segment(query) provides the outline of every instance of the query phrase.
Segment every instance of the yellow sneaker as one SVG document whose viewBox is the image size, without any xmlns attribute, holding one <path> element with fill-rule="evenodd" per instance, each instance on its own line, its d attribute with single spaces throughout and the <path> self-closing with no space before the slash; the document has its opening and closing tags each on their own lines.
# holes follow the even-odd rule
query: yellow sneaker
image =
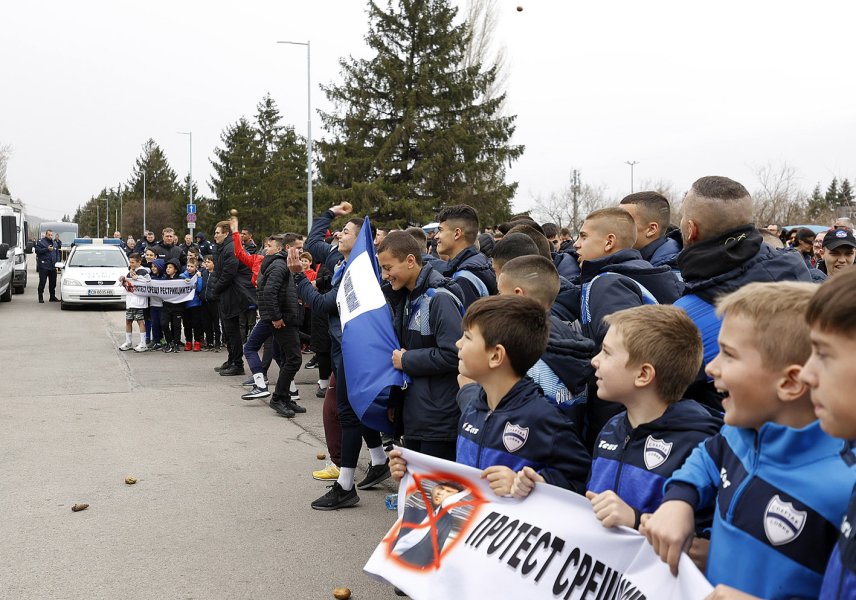
<svg viewBox="0 0 856 600">
<path fill-rule="evenodd" d="M 329 481 L 338 479 L 340 473 L 339 468 L 334 465 L 336 464 L 329 463 L 324 469 L 312 472 L 312 477 L 317 480 L 324 481 Z"/>
</svg>

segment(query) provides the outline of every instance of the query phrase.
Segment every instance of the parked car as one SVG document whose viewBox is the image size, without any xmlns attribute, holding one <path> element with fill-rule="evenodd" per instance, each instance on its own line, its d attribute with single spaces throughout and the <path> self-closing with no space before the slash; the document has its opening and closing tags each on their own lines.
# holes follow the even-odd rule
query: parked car
<svg viewBox="0 0 856 600">
<path fill-rule="evenodd" d="M 75 239 L 67 259 L 64 263 L 56 263 L 61 273 L 60 293 L 61 309 L 65 310 L 72 305 L 95 304 L 107 304 L 124 306 L 126 292 L 119 279 L 127 274 L 129 266 L 127 257 L 121 246 L 110 240 Z"/>
</svg>

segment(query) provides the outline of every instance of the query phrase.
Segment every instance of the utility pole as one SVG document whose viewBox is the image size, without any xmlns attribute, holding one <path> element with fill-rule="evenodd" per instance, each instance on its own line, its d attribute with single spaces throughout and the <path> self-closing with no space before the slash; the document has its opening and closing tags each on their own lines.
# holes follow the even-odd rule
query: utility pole
<svg viewBox="0 0 856 600">
<path fill-rule="evenodd" d="M 142 174 L 143 176 L 143 233 L 147 232 L 146 215 L 146 174 L 144 170 Z"/>
<path fill-rule="evenodd" d="M 575 234 L 578 229 L 578 214 L 579 204 L 580 182 L 580 171 L 577 169 L 573 169 L 571 173 L 572 210 L 572 223 L 571 228 Z"/>
<path fill-rule="evenodd" d="M 634 193 L 634 166 L 640 162 L 636 161 L 625 161 L 625 165 L 626 164 L 630 166 L 630 178 L 631 182 L 630 189 L 631 194 Z"/>
</svg>

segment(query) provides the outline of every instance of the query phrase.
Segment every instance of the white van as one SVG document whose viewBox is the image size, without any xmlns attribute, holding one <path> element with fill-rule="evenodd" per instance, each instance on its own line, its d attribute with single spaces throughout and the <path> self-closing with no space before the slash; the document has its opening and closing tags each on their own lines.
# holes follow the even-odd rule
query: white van
<svg viewBox="0 0 856 600">
<path fill-rule="evenodd" d="M 12 300 L 13 287 L 14 265 L 15 247 L 17 246 L 18 234 L 17 218 L 13 210 L 6 206 L 0 206 L 0 302 L 8 302 Z"/>
</svg>

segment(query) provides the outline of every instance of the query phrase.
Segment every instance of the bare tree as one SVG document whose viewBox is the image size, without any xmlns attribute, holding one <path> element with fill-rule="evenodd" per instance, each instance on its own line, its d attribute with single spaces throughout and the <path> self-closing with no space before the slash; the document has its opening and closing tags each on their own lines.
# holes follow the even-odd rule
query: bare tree
<svg viewBox="0 0 856 600">
<path fill-rule="evenodd" d="M 799 179 L 796 169 L 785 162 L 777 165 L 771 163 L 753 168 L 760 187 L 753 192 L 754 207 L 754 221 L 760 228 L 770 224 L 784 224 L 798 222 L 804 219 L 806 215 L 809 195 L 797 185 Z"/>
<path fill-rule="evenodd" d="M 497 0 L 468 0 L 466 8 L 465 18 L 469 32 L 469 39 L 463 66 L 467 68 L 480 64 L 482 69 L 495 68 L 496 76 L 492 84 L 485 94 L 486 99 L 493 99 L 503 96 L 507 88 L 508 72 L 506 61 L 506 47 L 503 45 L 495 46 L 495 34 L 498 22 L 499 14 L 497 6 Z"/>
<path fill-rule="evenodd" d="M 534 218 L 540 222 L 552 222 L 562 227 L 568 227 L 574 233 L 578 232 L 587 214 L 599 209 L 614 205 L 614 199 L 607 196 L 607 189 L 605 185 L 581 184 L 579 188 L 577 198 L 577 222 L 573 222 L 573 190 L 570 186 L 558 192 L 552 192 L 547 196 L 538 196 L 534 198 L 534 206 L 531 212 Z"/>
<path fill-rule="evenodd" d="M 8 163 L 12 155 L 12 146 L 8 144 L 2 144 L 0 147 L 0 193 L 9 195 L 9 191 L 7 183 L 7 171 Z"/>
</svg>

